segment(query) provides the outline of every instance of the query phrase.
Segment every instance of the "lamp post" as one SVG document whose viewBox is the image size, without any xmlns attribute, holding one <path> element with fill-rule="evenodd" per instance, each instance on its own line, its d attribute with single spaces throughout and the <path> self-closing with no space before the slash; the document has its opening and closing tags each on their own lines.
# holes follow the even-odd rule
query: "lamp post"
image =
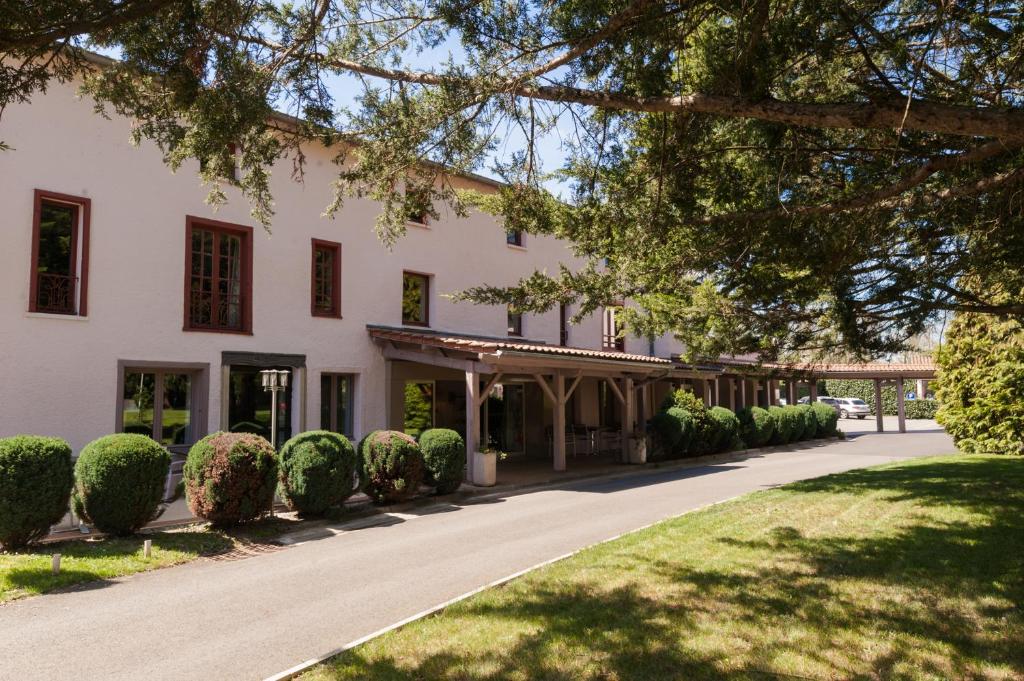
<svg viewBox="0 0 1024 681">
<path fill-rule="evenodd" d="M 272 397 L 271 410 L 271 434 L 270 441 L 276 452 L 277 440 L 277 426 L 278 394 L 288 388 L 289 370 L 281 370 L 269 369 L 260 371 L 262 382 L 262 387 L 266 392 L 270 392 Z"/>
</svg>

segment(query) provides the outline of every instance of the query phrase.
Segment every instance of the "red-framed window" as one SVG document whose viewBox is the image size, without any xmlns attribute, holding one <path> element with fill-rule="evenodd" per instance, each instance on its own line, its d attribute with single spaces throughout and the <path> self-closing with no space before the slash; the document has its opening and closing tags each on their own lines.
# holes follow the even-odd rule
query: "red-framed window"
<svg viewBox="0 0 1024 681">
<path fill-rule="evenodd" d="M 566 304 L 562 303 L 559 307 L 559 345 L 563 347 L 568 346 L 569 338 L 569 321 L 570 317 L 568 307 Z"/>
<path fill-rule="evenodd" d="M 89 235 L 91 199 L 35 189 L 34 195 L 29 310 L 33 312 L 82 316 L 87 315 L 87 294 L 89 251 Z"/>
<path fill-rule="evenodd" d="M 408 325 L 429 326 L 430 301 L 430 275 L 416 272 L 404 271 L 403 276 L 402 313 L 402 323 Z"/>
<path fill-rule="evenodd" d="M 341 318 L 341 243 L 316 239 L 312 239 L 311 286 L 311 314 L 315 316 Z"/>
<path fill-rule="evenodd" d="M 252 227 L 188 216 L 186 220 L 186 246 L 184 330 L 238 333 L 252 333 Z"/>
<path fill-rule="evenodd" d="M 618 318 L 618 311 L 622 304 L 615 304 L 617 305 L 605 307 L 603 315 L 602 349 L 606 350 L 624 352 L 625 348 L 625 338 L 619 334 L 621 329 Z"/>
</svg>

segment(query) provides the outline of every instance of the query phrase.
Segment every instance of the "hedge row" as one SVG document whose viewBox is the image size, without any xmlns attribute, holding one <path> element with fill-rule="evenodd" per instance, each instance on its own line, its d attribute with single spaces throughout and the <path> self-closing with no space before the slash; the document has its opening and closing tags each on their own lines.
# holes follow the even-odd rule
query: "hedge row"
<svg viewBox="0 0 1024 681">
<path fill-rule="evenodd" d="M 680 458 L 720 452 L 747 447 L 758 447 L 768 444 L 783 444 L 820 437 L 831 437 L 837 434 L 838 413 L 828 405 L 820 404 L 764 408 L 750 407 L 741 409 L 736 413 L 721 407 L 708 408 L 689 390 L 680 390 L 668 397 L 651 422 L 655 445 L 652 458 Z"/>
<path fill-rule="evenodd" d="M 321 515 L 339 506 L 357 490 L 359 481 L 368 495 L 377 502 L 395 502 L 414 494 L 424 480 L 442 494 L 457 490 L 464 474 L 465 450 L 462 438 L 452 430 L 434 429 L 423 432 L 419 442 L 402 433 L 376 430 L 361 442 L 358 453 L 345 436 L 325 431 L 304 432 L 287 441 L 277 455 L 268 441 L 257 434 L 214 432 L 191 447 L 182 472 L 189 510 L 217 526 L 229 526 L 259 518 L 270 509 L 276 491 L 299 515 Z M 124 536 L 137 531 L 158 516 L 171 459 L 166 449 L 142 434 L 123 433 L 102 437 L 86 445 L 73 465 L 71 448 L 64 439 L 25 435 L 0 439 L 0 548 L 15 549 L 45 536 L 67 511 L 70 502 L 76 514 L 105 533 Z"/>
</svg>

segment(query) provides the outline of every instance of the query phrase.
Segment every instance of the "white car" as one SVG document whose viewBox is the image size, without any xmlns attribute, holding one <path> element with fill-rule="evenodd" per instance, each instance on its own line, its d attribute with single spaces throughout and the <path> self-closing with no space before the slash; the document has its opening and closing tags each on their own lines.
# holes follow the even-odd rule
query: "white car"
<svg viewBox="0 0 1024 681">
<path fill-rule="evenodd" d="M 869 405 L 859 398 L 835 398 L 839 408 L 840 418 L 848 418 L 855 417 L 859 419 L 865 419 L 872 411 Z"/>
</svg>

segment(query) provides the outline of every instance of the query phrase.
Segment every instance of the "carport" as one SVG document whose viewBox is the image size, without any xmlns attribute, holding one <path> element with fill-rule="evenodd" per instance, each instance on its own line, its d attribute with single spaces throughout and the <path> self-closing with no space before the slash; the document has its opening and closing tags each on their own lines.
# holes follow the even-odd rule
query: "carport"
<svg viewBox="0 0 1024 681">
<path fill-rule="evenodd" d="M 558 346 L 521 339 L 498 338 L 375 325 L 368 325 L 366 329 L 386 360 L 389 405 L 397 403 L 391 378 L 393 372 L 430 369 L 443 371 L 450 387 L 456 376 L 462 380 L 463 390 L 457 401 L 463 403 L 464 417 L 458 420 L 466 441 L 467 475 L 472 480 L 473 452 L 481 450 L 482 409 L 493 388 L 503 383 L 536 385 L 543 396 L 551 438 L 550 451 L 554 471 L 566 471 L 567 446 L 566 407 L 582 385 L 587 384 L 586 399 L 593 400 L 597 393 L 595 386 L 603 384 L 618 406 L 620 419 L 618 436 L 622 462 L 629 460 L 629 444 L 635 433 L 642 429 L 653 391 L 647 387 L 670 374 L 674 369 L 672 361 L 662 358 L 618 352 Z M 389 414 L 389 427 L 394 427 L 395 417 Z M 447 398 L 449 407 L 457 400 Z"/>
</svg>

